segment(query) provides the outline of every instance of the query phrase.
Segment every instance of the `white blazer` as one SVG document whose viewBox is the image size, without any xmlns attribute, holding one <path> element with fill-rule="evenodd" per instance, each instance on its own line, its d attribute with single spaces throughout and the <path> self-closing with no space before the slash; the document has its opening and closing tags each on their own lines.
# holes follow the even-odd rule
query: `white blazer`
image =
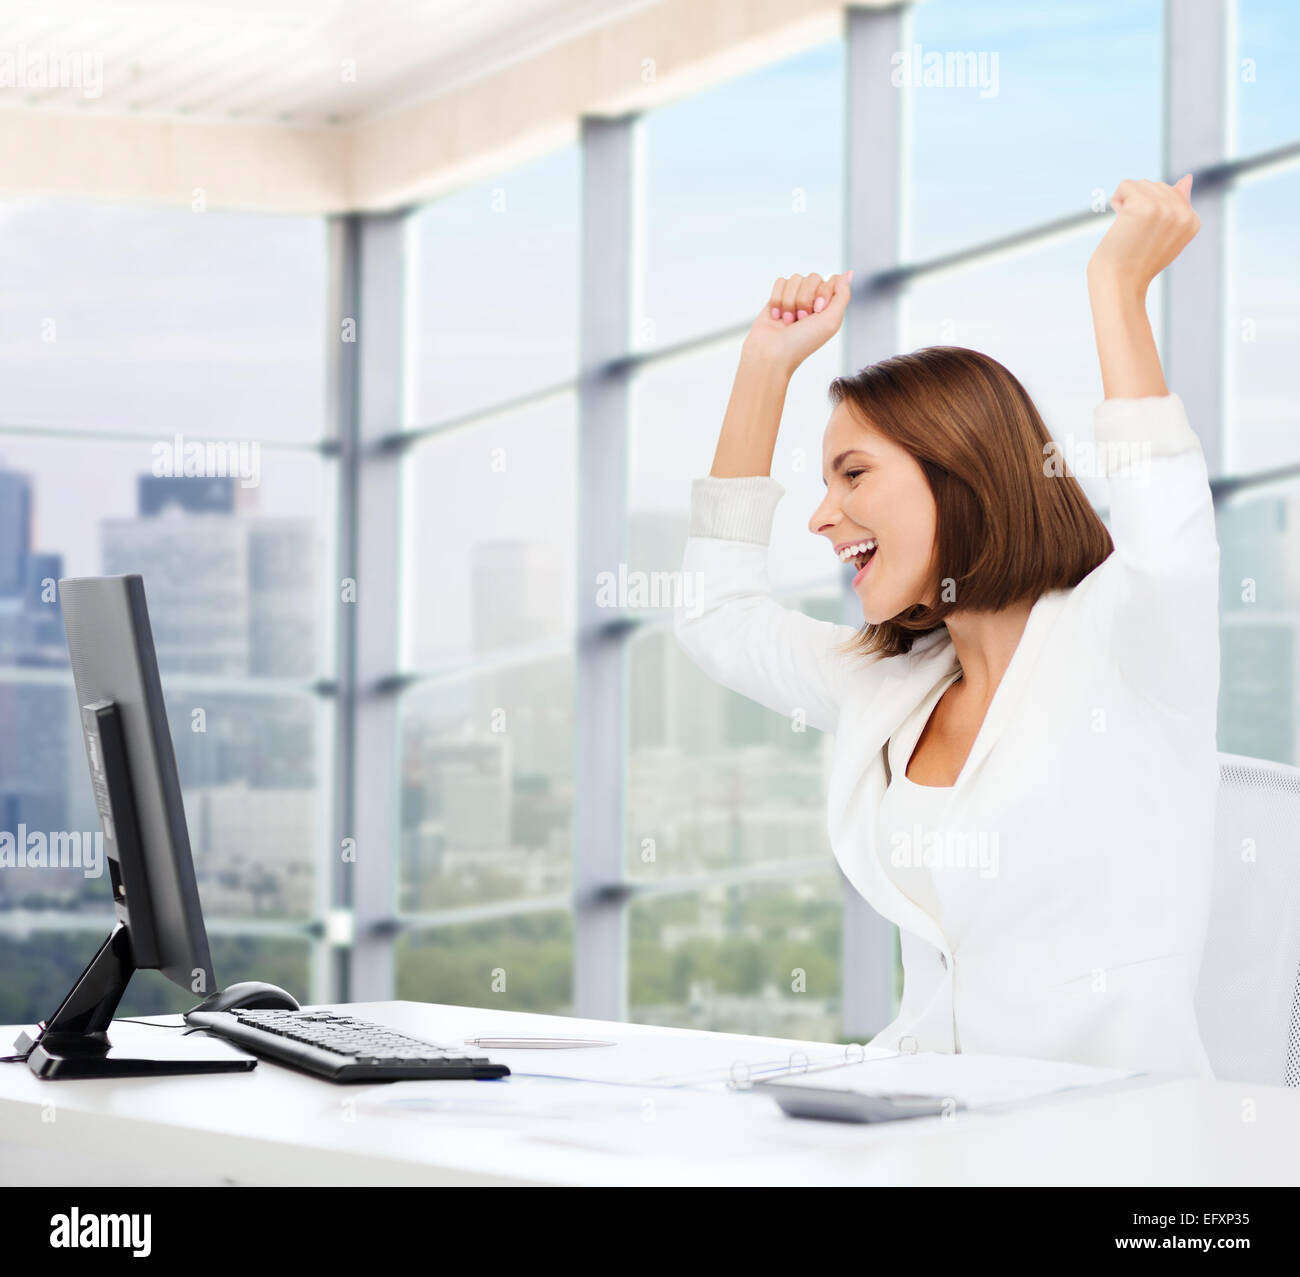
<svg viewBox="0 0 1300 1277">
<path fill-rule="evenodd" d="M 896 886 L 879 860 L 875 818 L 888 782 L 888 739 L 959 664 L 945 626 L 920 638 L 907 655 L 840 658 L 831 647 L 855 631 L 781 606 L 768 594 L 767 559 L 773 512 L 785 489 L 769 476 L 695 479 L 684 571 L 700 587 L 692 604 L 677 607 L 674 630 L 681 647 L 712 679 L 801 724 L 835 734 L 826 806 L 831 847 L 848 880 L 877 911 L 900 926 L 904 984 L 900 1013 L 871 1043 L 901 1050 L 1008 1054 L 1212 1078 L 1192 1006 L 1209 913 L 1216 787 L 1219 550 L 1205 459 L 1178 395 L 1104 401 L 1093 413 L 1098 445 L 1131 445 L 1137 464 L 1125 467 L 1098 447 L 1098 473 L 1108 476 L 1113 553 L 1075 587 L 1041 594 L 954 788 L 934 879 L 943 926 Z M 961 867 L 961 847 L 997 847 L 980 870 Z"/>
</svg>

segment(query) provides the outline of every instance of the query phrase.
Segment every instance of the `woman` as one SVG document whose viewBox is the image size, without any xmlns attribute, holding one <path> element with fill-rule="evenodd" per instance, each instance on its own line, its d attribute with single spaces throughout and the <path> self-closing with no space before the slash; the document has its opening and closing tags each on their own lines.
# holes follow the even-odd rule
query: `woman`
<svg viewBox="0 0 1300 1277">
<path fill-rule="evenodd" d="M 1146 287 L 1197 233 L 1188 175 L 1176 184 L 1124 180 L 1111 201 L 1117 215 L 1089 262 L 1087 278 L 1105 398 L 1095 411 L 1098 472 L 1109 475 L 1111 537 L 1066 466 L 1023 386 L 996 361 L 970 350 L 940 346 L 890 358 L 831 383 L 833 410 L 823 441 L 824 497 L 808 526 L 857 571 L 852 581 L 867 624 L 859 631 L 784 609 L 768 596 L 766 560 L 774 507 L 785 491 L 769 474 L 786 389 L 793 370 L 840 327 L 852 276 L 780 278 L 747 336 L 710 475 L 694 481 L 685 568 L 703 591 L 675 620 L 679 644 L 715 680 L 803 724 L 836 734 L 827 802 L 832 850 L 853 886 L 901 931 L 904 988 L 900 1015 L 871 1041 L 898 1050 L 1005 1054 L 1212 1077 L 1193 1011 L 1208 914 L 1217 769 L 1218 549 L 1205 460 L 1178 396 L 1167 391 L 1145 309 Z"/>
</svg>

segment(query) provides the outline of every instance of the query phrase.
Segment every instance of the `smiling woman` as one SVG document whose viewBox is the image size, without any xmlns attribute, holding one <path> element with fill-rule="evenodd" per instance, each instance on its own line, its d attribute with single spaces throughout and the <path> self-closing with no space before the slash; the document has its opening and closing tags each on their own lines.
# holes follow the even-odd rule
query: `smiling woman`
<svg viewBox="0 0 1300 1277">
<path fill-rule="evenodd" d="M 1177 184 L 1122 182 L 1111 201 L 1118 214 L 1087 267 L 1093 322 L 1107 399 L 1093 413 L 1099 467 L 1109 482 L 1114 542 L 1075 478 L 1052 454 L 1052 439 L 1023 385 L 994 358 L 962 347 L 931 347 L 883 360 L 830 384 L 834 410 L 822 441 L 825 492 L 807 526 L 857 571 L 852 584 L 867 623 L 861 631 L 783 608 L 768 593 L 766 559 L 775 507 L 785 490 L 769 473 L 790 373 L 838 329 L 849 298 L 847 276 L 778 278 L 747 336 L 710 475 L 695 480 L 684 571 L 701 579 L 703 600 L 676 614 L 677 641 L 709 677 L 802 725 L 836 734 L 826 808 L 831 847 L 849 882 L 902 932 L 904 983 L 901 1012 L 871 1042 L 903 1051 L 968 1051 L 1212 1077 L 1192 1003 L 1208 919 L 1217 775 L 1218 549 L 1205 460 L 1179 399 L 1165 388 L 1145 309 L 1146 287 L 1197 232 L 1187 178 Z M 988 874 L 916 857 L 915 847 L 975 837 L 996 846 L 996 868 Z"/>
</svg>

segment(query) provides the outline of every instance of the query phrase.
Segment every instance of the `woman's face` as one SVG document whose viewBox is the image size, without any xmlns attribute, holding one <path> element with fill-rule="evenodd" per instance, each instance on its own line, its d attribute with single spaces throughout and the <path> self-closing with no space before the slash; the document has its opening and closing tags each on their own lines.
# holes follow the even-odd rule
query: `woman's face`
<svg viewBox="0 0 1300 1277">
<path fill-rule="evenodd" d="M 822 465 L 827 494 L 809 521 L 810 531 L 823 536 L 836 549 L 874 539 L 877 548 L 853 587 L 862 604 L 865 621 L 874 624 L 885 622 L 919 602 L 931 606 L 936 602 L 936 553 L 937 508 L 923 469 L 910 452 L 856 417 L 845 402 L 835 407 L 825 432 Z"/>
</svg>

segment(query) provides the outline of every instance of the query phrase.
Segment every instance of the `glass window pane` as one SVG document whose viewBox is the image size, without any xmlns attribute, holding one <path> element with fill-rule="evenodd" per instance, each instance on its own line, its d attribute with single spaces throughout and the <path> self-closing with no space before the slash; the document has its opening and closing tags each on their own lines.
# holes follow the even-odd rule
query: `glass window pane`
<svg viewBox="0 0 1300 1277">
<path fill-rule="evenodd" d="M 200 212 L 46 200 L 0 203 L 0 377 L 5 387 L 3 422 L 16 425 L 57 425 L 158 434 L 169 441 L 175 431 L 213 434 L 221 439 L 316 440 L 324 433 L 327 339 L 328 252 L 325 219 L 223 211 Z"/>
<path fill-rule="evenodd" d="M 333 704 L 308 695 L 274 696 L 222 692 L 174 678 L 165 683 L 165 696 L 195 866 L 205 918 L 311 918 L 317 914 L 318 875 L 329 873 L 320 856 L 330 829 L 332 790 L 324 783 L 331 774 Z"/>
<path fill-rule="evenodd" d="M 466 680 L 412 691 L 402 697 L 399 726 L 401 755 L 401 860 L 399 872 L 399 908 L 404 912 L 422 912 L 505 899 L 522 899 L 568 892 L 571 883 L 574 728 L 574 658 L 570 655 L 550 661 L 492 670 Z"/>
<path fill-rule="evenodd" d="M 182 791 L 187 828 L 205 917 L 307 918 L 314 915 L 319 851 L 329 815 L 320 807 L 329 797 L 320 782 L 329 769 L 328 731 L 333 707 L 309 695 L 242 694 L 164 674 L 164 698 Z M 68 847 L 57 864 L 13 866 L 0 870 L 0 909 L 107 911 L 110 901 L 100 824 L 94 803 L 70 676 L 41 671 L 5 677 L 0 687 L 0 831 L 41 836 L 47 848 Z"/>
<path fill-rule="evenodd" d="M 841 1037 L 840 984 L 841 968 L 842 890 L 838 878 L 830 873 L 796 881 L 712 887 L 702 892 L 633 901 L 629 921 L 630 1019 L 641 1023 L 817 1041 L 835 1041 Z"/>
<path fill-rule="evenodd" d="M 1221 678 L 1218 735 L 1219 750 L 1296 765 L 1300 763 L 1300 556 L 1300 483 L 1292 482 L 1241 492 L 1220 503 L 1216 515 L 1221 557 Z"/>
<path fill-rule="evenodd" d="M 795 273 L 828 275 L 849 268 L 843 260 L 843 41 L 836 40 L 793 58 L 648 113 L 639 124 L 638 299 L 634 307 L 634 344 L 644 349 L 750 319 L 769 294 L 773 279 Z"/>
<path fill-rule="evenodd" d="M 628 875 L 651 880 L 746 864 L 787 861 L 831 854 L 825 826 L 825 799 L 830 757 L 830 737 L 812 728 L 801 730 L 789 719 L 712 681 L 682 652 L 669 625 L 645 627 L 629 640 L 627 673 L 628 757 L 625 827 Z M 786 601 L 811 615 L 831 620 L 843 604 L 831 594 Z"/>
<path fill-rule="evenodd" d="M 424 669 L 506 648 L 550 641 L 572 633 L 576 568 L 576 407 L 573 395 L 564 394 L 478 425 L 433 436 L 410 448 L 403 475 L 403 666 Z"/>
<path fill-rule="evenodd" d="M 741 338 L 711 345 L 685 355 L 653 363 L 633 379 L 631 390 L 628 490 L 628 548 L 631 568 L 643 571 L 680 571 L 688 526 L 692 480 L 709 474 L 740 354 Z M 825 495 L 822 480 L 822 439 L 831 411 L 827 395 L 828 383 L 842 370 L 842 335 L 837 335 L 803 364 L 792 379 L 772 463 L 772 475 L 786 490 L 775 511 L 768 575 L 774 589 L 818 587 L 839 579 L 842 571 L 823 538 L 811 532 L 807 523 Z"/>
<path fill-rule="evenodd" d="M 904 44 L 892 71 L 904 97 L 906 209 L 902 250 L 906 261 L 928 258 L 1106 203 L 1121 179 L 1160 176 L 1162 135 L 1162 5 L 1159 0 L 1080 0 L 1068 6 L 1048 6 L 1023 0 L 971 4 L 963 0 L 928 0 L 907 9 Z"/>
<path fill-rule="evenodd" d="M 1300 461 L 1300 400 L 1295 381 L 1295 353 L 1300 347 L 1300 242 L 1295 231 L 1300 222 L 1300 168 L 1240 183 L 1229 198 L 1227 343 L 1228 415 L 1225 432 L 1224 471 L 1230 474 L 1244 474 Z"/>
<path fill-rule="evenodd" d="M 406 237 L 407 365 L 405 420 L 410 425 L 427 425 L 576 376 L 578 352 L 579 231 L 581 220 L 581 154 L 574 145 L 428 205 L 409 218 Z"/>
<path fill-rule="evenodd" d="M 572 1014 L 573 925 L 571 912 L 547 911 L 402 934 L 395 944 L 396 974 L 396 999 L 557 1014 Z"/>
<path fill-rule="evenodd" d="M 50 1016 L 81 974 L 112 927 L 112 914 L 105 910 L 102 931 L 92 924 L 76 930 L 36 928 L 24 934 L 15 930 L 0 936 L 0 959 L 7 976 L 0 984 L 0 1023 L 33 1024 Z M 215 973 L 222 987 L 252 979 L 269 981 L 305 1000 L 310 988 L 311 942 L 293 937 L 209 933 L 209 942 Z M 172 983 L 156 971 L 139 971 L 134 975 L 116 1014 L 123 1017 L 178 1013 L 194 1005 L 196 995 Z"/>
<path fill-rule="evenodd" d="M 257 480 L 248 486 L 234 476 L 178 477 L 156 474 L 153 443 L 62 441 L 25 434 L 8 436 L 0 446 L 0 663 L 67 665 L 65 641 L 52 584 L 61 576 L 138 573 L 143 577 L 161 673 L 189 671 L 211 677 L 316 678 L 332 666 L 334 463 L 312 452 L 268 447 L 246 455 L 257 462 L 243 471 Z"/>
<path fill-rule="evenodd" d="M 1243 156 L 1300 141 L 1300 81 L 1294 72 L 1300 56 L 1300 6 L 1293 0 L 1236 0 L 1229 10 L 1236 13 L 1235 47 L 1229 75 L 1234 121 L 1228 137 L 1234 154 Z"/>
</svg>

